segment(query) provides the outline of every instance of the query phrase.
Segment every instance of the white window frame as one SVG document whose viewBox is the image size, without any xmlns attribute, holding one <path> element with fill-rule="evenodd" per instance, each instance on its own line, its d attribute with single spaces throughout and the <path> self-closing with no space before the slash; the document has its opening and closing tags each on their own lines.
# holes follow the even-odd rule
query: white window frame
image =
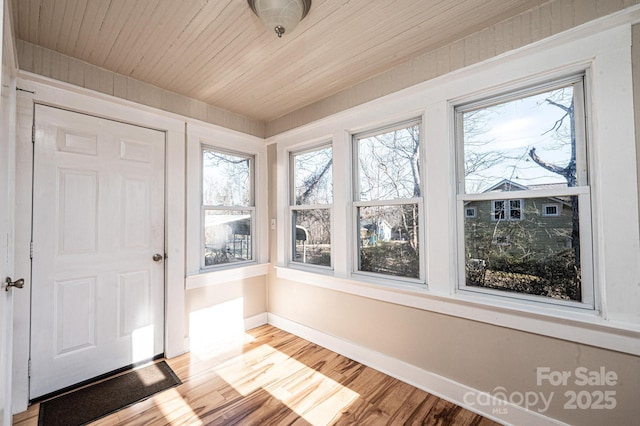
<svg viewBox="0 0 640 426">
<path fill-rule="evenodd" d="M 352 241 L 352 276 L 358 278 L 381 284 L 387 284 L 393 282 L 412 285 L 424 285 L 426 276 L 425 265 L 425 244 L 424 193 L 424 128 L 422 116 L 402 121 L 397 121 L 391 124 L 351 134 L 351 146 L 352 201 L 351 235 Z M 421 163 L 420 190 L 421 197 L 384 200 L 360 200 L 359 179 L 359 140 L 400 129 L 411 127 L 418 125 L 420 138 L 419 147 Z M 417 278 L 390 275 L 360 270 L 360 260 L 359 209 L 367 207 L 411 205 L 415 203 L 418 207 L 419 227 L 418 235 L 419 277 Z"/>
<path fill-rule="evenodd" d="M 476 294 L 493 297 L 523 301 L 534 304 L 545 304 L 561 306 L 571 309 L 596 310 L 592 251 L 593 253 L 591 219 L 591 191 L 587 178 L 588 161 L 587 156 L 587 122 L 588 100 L 585 95 L 588 80 L 587 76 L 588 70 L 527 86 L 525 82 L 521 87 L 488 96 L 478 100 L 473 100 L 452 105 L 455 126 L 457 185 L 457 240 L 458 278 L 457 291 L 463 294 Z M 580 208 L 579 216 L 581 253 L 582 301 L 568 301 L 547 297 L 465 285 L 465 266 L 464 215 L 460 213 L 467 201 L 491 201 L 492 220 L 497 221 L 495 217 L 495 201 L 504 201 L 505 220 L 518 221 L 523 219 L 524 199 L 550 198 L 556 196 L 578 196 Z M 564 87 L 574 85 L 574 114 L 576 133 L 576 186 L 568 188 L 511 191 L 508 198 L 495 200 L 495 192 L 466 194 L 464 179 L 464 148 L 462 115 L 466 112 L 526 97 Z M 510 200 L 520 200 L 520 219 L 511 219 Z"/>
<path fill-rule="evenodd" d="M 508 216 L 506 211 L 508 210 L 506 200 L 491 200 L 491 221 L 500 221 L 507 220 Z M 496 208 L 496 203 L 502 203 L 502 208 Z M 500 212 L 500 218 L 495 216 Z"/>
<path fill-rule="evenodd" d="M 557 217 L 561 215 L 561 204 L 559 203 L 546 203 L 542 205 L 542 216 L 545 217 Z M 556 211 L 556 213 L 555 214 L 551 214 L 547 213 L 547 208 L 549 207 L 555 207 Z"/>
<path fill-rule="evenodd" d="M 477 218 L 477 207 L 475 206 L 465 206 L 465 218 Z M 473 213 L 469 214 L 470 210 Z"/>
<path fill-rule="evenodd" d="M 331 142 L 326 142 L 321 144 L 315 144 L 300 150 L 294 150 L 288 151 L 289 159 L 289 219 L 291 226 L 289 232 L 290 240 L 288 256 L 288 266 L 295 268 L 314 270 L 321 273 L 326 273 L 333 270 L 334 258 L 334 242 L 333 223 L 334 219 L 333 208 L 333 203 L 329 204 L 316 204 L 296 205 L 294 198 L 294 189 L 295 185 L 294 176 L 294 156 L 304 154 L 328 148 L 332 149 L 332 160 L 333 158 L 333 146 Z M 295 261 L 295 244 L 296 232 L 295 230 L 294 211 L 303 211 L 305 210 L 328 210 L 330 219 L 330 243 L 331 262 L 329 266 L 312 264 L 308 263 Z M 332 172 L 332 181 L 333 179 L 333 170 Z M 333 168 L 333 161 L 331 167 Z"/>
<path fill-rule="evenodd" d="M 240 267 L 257 263 L 256 254 L 256 222 L 255 191 L 256 183 L 255 179 L 256 173 L 256 155 L 245 153 L 217 147 L 210 144 L 200 143 L 200 202 L 201 206 L 200 219 L 200 272 L 209 272 Z M 240 211 L 249 211 L 251 216 L 251 259 L 211 265 L 205 265 L 205 231 L 204 233 L 206 214 L 207 211 Z M 250 187 L 249 193 L 250 201 L 248 206 L 237 205 L 227 206 L 205 205 L 203 197 L 204 183 L 203 168 L 205 151 L 212 151 L 218 153 L 250 159 L 249 177 Z"/>
</svg>

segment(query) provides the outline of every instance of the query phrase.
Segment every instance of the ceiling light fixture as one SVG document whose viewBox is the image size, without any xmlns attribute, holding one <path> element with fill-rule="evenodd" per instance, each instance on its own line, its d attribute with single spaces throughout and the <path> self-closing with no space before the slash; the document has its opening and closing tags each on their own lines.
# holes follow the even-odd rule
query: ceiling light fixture
<svg viewBox="0 0 640 426">
<path fill-rule="evenodd" d="M 247 0 L 249 5 L 253 11 L 260 19 L 267 28 L 275 30 L 276 34 L 280 37 L 285 33 L 291 33 L 302 19 L 306 16 L 310 9 L 311 5 L 311 0 Z"/>
</svg>

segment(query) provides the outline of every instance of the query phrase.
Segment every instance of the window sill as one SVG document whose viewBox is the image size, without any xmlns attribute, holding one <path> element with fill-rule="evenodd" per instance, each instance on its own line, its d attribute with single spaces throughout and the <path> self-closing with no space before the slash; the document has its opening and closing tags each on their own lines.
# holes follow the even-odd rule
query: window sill
<svg viewBox="0 0 640 426">
<path fill-rule="evenodd" d="M 276 267 L 277 277 L 297 282 L 386 302 L 523 331 L 636 355 L 640 355 L 640 324 L 628 322 L 616 322 L 603 319 L 597 311 L 586 311 L 582 309 L 565 309 L 553 307 L 541 307 L 533 304 L 480 295 L 434 293 L 427 288 L 399 284 L 395 285 L 381 285 L 345 278 L 281 267 Z"/>
<path fill-rule="evenodd" d="M 267 275 L 270 263 L 262 263 L 260 264 L 252 264 L 235 268 L 230 268 L 218 271 L 204 272 L 199 274 L 186 277 L 186 288 L 187 290 L 221 284 L 259 276 Z"/>
</svg>

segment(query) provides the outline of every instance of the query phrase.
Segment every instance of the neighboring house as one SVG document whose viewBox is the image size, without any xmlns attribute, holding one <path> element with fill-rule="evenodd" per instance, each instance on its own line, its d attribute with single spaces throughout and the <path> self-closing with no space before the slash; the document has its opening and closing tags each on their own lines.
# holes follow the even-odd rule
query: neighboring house
<svg viewBox="0 0 640 426">
<path fill-rule="evenodd" d="M 474 259 L 486 259 L 489 255 L 488 250 L 493 254 L 508 254 L 524 258 L 543 258 L 563 251 L 572 247 L 571 235 L 572 229 L 572 211 L 570 199 L 563 197 L 547 197 L 523 199 L 514 197 L 508 192 L 526 190 L 541 189 L 547 185 L 533 185 L 527 186 L 505 179 L 482 192 L 495 194 L 495 198 L 487 201 L 472 201 L 465 204 L 464 213 L 466 233 L 469 237 L 466 242 L 467 257 Z"/>
<path fill-rule="evenodd" d="M 361 228 L 360 229 L 361 238 L 369 238 L 369 243 L 373 245 L 374 244 L 379 241 L 383 241 L 386 242 L 390 241 L 392 234 L 392 228 L 390 224 L 384 219 L 380 220 L 370 219 L 363 219 L 360 223 Z"/>
</svg>

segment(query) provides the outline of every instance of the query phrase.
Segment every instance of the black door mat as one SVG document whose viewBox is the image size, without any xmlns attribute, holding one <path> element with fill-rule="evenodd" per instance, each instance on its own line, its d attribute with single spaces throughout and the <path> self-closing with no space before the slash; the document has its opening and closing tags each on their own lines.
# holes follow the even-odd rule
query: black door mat
<svg viewBox="0 0 640 426">
<path fill-rule="evenodd" d="M 160 392 L 179 385 L 182 383 L 165 361 L 156 363 L 63 395 L 41 403 L 40 406 L 38 426 L 70 426 L 83 425 L 96 420 L 148 398 Z"/>
</svg>

